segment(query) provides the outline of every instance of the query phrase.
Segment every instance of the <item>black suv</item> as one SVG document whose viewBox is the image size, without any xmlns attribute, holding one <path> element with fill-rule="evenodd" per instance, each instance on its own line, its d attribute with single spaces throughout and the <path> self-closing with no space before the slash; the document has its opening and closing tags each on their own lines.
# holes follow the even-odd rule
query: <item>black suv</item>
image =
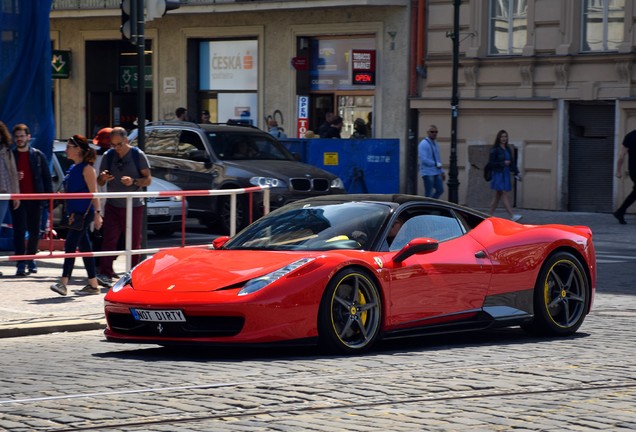
<svg viewBox="0 0 636 432">
<path fill-rule="evenodd" d="M 186 122 L 157 122 L 146 125 L 145 151 L 151 164 L 152 175 L 173 183 L 185 190 L 235 189 L 261 185 L 270 185 L 270 209 L 273 210 L 293 201 L 314 196 L 345 193 L 343 183 L 339 177 L 322 169 L 300 162 L 279 142 L 269 134 L 254 127 L 228 124 L 198 124 Z M 229 196 L 203 196 L 199 197 L 188 197 L 189 214 L 210 228 L 219 221 L 224 232 L 229 232 L 230 216 Z M 239 195 L 237 202 L 237 230 L 247 225 L 248 203 L 247 195 Z M 253 218 L 262 217 L 262 194 L 258 193 L 254 195 Z M 130 134 L 131 145 L 137 145 L 137 130 Z"/>
</svg>

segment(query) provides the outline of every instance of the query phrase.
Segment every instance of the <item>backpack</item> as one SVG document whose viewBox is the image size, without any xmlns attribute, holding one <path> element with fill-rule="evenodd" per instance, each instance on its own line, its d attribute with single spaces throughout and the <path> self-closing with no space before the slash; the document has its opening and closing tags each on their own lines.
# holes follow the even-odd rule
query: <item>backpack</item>
<svg viewBox="0 0 636 432">
<path fill-rule="evenodd" d="M 485 166 L 483 172 L 484 170 L 484 179 L 487 181 L 491 181 L 492 177 L 492 166 L 490 162 L 488 162 Z"/>
<path fill-rule="evenodd" d="M 136 169 L 141 177 L 140 164 L 140 152 L 138 147 L 131 147 L 132 154 L 132 158 L 134 162 Z M 107 167 L 108 171 L 112 172 L 112 165 L 115 153 L 117 153 L 111 149 L 104 154 L 104 158 L 106 159 Z"/>
</svg>

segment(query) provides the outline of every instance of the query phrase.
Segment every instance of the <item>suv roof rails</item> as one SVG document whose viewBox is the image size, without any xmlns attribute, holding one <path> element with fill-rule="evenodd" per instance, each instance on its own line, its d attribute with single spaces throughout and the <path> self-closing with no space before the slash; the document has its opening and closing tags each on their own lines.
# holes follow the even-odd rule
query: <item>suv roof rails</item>
<svg viewBox="0 0 636 432">
<path fill-rule="evenodd" d="M 155 121 L 147 123 L 146 126 L 166 125 L 183 126 L 197 127 L 200 128 L 200 125 L 194 122 L 184 121 L 177 121 L 174 120 L 170 121 Z"/>
<path fill-rule="evenodd" d="M 248 127 L 261 130 L 258 127 L 254 126 L 251 120 L 235 119 L 227 119 L 229 120 L 225 123 L 215 123 L 219 125 L 235 126 Z"/>
<path fill-rule="evenodd" d="M 184 121 L 177 121 L 173 120 L 171 121 L 155 121 L 147 123 L 146 126 L 185 126 L 194 127 L 202 129 L 202 125 L 194 122 Z M 230 119 L 224 123 L 223 122 L 211 123 L 212 125 L 225 126 L 231 126 L 248 127 L 253 129 L 262 130 L 252 124 L 247 120 L 234 120 Z"/>
</svg>

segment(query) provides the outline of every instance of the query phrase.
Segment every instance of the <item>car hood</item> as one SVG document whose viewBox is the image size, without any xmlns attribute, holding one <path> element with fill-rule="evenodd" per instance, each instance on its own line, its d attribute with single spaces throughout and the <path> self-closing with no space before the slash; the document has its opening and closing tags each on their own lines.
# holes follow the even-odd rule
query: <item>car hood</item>
<svg viewBox="0 0 636 432">
<path fill-rule="evenodd" d="M 136 291 L 147 291 L 160 292 L 168 290 L 172 292 L 208 292 L 241 285 L 248 280 L 271 272 L 278 269 L 303 257 L 312 256 L 312 254 L 292 252 L 212 250 L 191 248 L 180 248 L 160 252 L 137 266 L 132 272 L 133 286 Z"/>
<path fill-rule="evenodd" d="M 181 190 L 181 188 L 173 183 L 166 181 L 156 177 L 152 177 L 151 184 L 147 188 L 148 192 L 153 192 L 170 191 Z"/>
<path fill-rule="evenodd" d="M 233 168 L 237 170 L 242 170 L 251 173 L 251 176 L 273 177 L 283 180 L 290 178 L 304 178 L 308 176 L 312 178 L 322 178 L 333 179 L 337 176 L 325 170 L 302 162 L 285 160 L 243 160 L 239 161 L 223 161 L 227 168 Z"/>
</svg>

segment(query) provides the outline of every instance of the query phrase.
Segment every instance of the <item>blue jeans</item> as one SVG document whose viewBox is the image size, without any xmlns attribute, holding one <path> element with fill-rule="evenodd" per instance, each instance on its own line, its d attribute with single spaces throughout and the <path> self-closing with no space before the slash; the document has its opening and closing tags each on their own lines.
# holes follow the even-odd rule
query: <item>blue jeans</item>
<svg viewBox="0 0 636 432">
<path fill-rule="evenodd" d="M 438 174 L 439 175 L 428 175 L 422 176 L 424 184 L 425 194 L 426 197 L 439 198 L 442 194 L 444 192 L 442 176 Z"/>
<path fill-rule="evenodd" d="M 10 205 L 11 201 L 7 200 L 0 200 L 0 223 L 1 225 L 4 221 L 5 217 Z"/>
</svg>

